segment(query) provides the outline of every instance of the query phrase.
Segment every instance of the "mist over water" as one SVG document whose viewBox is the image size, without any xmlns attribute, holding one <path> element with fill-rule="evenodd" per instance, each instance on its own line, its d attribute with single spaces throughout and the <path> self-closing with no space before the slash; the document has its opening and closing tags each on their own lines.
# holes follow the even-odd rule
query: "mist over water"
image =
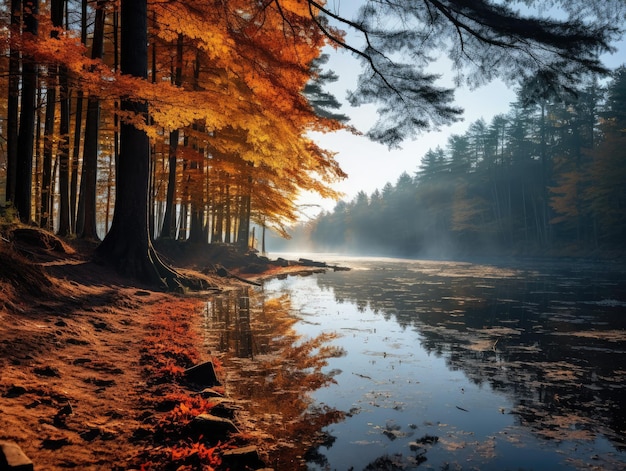
<svg viewBox="0 0 626 471">
<path fill-rule="evenodd" d="M 625 417 L 626 357 L 626 275 L 606 264 L 489 264 L 374 258 L 361 259 L 309 254 L 300 256 L 354 268 L 350 271 L 268 281 L 262 289 L 265 297 L 288 295 L 298 321 L 293 328 L 309 338 L 328 331 L 341 335 L 332 343 L 345 349 L 346 355 L 329 360 L 327 370 L 337 382 L 312 393 L 313 402 L 349 412 L 344 421 L 326 427 L 327 443 L 308 455 L 310 469 L 478 469 L 626 469 Z M 289 260 L 297 254 L 278 254 Z"/>
</svg>

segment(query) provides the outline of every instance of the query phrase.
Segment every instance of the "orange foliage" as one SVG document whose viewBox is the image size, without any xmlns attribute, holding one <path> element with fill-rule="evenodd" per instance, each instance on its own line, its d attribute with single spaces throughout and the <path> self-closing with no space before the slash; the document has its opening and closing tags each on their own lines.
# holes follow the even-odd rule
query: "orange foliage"
<svg viewBox="0 0 626 471">
<path fill-rule="evenodd" d="M 214 401 L 190 393 L 176 386 L 176 382 L 181 380 L 185 369 L 200 360 L 200 355 L 193 345 L 202 344 L 192 324 L 192 316 L 197 315 L 197 302 L 184 300 L 179 300 L 173 305 L 166 304 L 153 307 L 151 327 L 152 331 L 144 340 L 145 345 L 142 360 L 147 378 L 155 384 L 161 384 L 160 388 L 170 390 L 159 399 L 161 409 L 168 408 L 168 412 L 162 412 L 153 425 L 153 432 L 165 446 L 146 449 L 139 469 L 146 471 L 167 469 L 186 470 L 218 470 L 221 463 L 220 451 L 230 447 L 228 443 L 220 443 L 210 447 L 203 438 L 193 439 L 186 438 L 181 434 L 186 424 L 199 414 L 210 412 L 215 405 Z M 218 359 L 213 361 L 216 371 L 221 371 L 223 367 Z"/>
<path fill-rule="evenodd" d="M 6 52 L 9 42 L 42 64 L 58 63 L 68 67 L 70 91 L 79 90 L 87 96 L 100 98 L 104 115 L 115 113 L 121 120 L 146 131 L 152 140 L 159 159 L 155 191 L 157 198 L 164 199 L 168 167 L 168 131 L 180 130 L 181 139 L 193 141 L 177 147 L 179 161 L 199 163 L 192 173 L 187 165 L 184 176 L 180 165 L 177 182 L 193 174 L 189 193 L 183 193 L 179 187 L 178 201 L 211 205 L 223 189 L 222 182 L 230 188 L 232 198 L 240 197 L 243 189 L 251 195 L 252 212 L 261 220 L 279 227 L 298 218 L 295 202 L 300 191 L 315 191 L 326 197 L 339 197 L 329 186 L 345 176 L 337 164 L 333 153 L 319 147 L 306 135 L 310 131 L 332 132 L 343 127 L 341 123 L 317 116 L 303 94 L 304 86 L 316 73 L 312 63 L 329 43 L 311 16 L 318 12 L 305 1 L 255 2 L 244 0 L 199 2 L 158 0 L 149 3 L 151 62 L 149 80 L 120 74 L 114 67 L 112 44 L 107 38 L 104 59 L 91 60 L 77 30 L 57 28 L 54 40 L 49 36 L 53 29 L 45 3 L 40 10 L 38 35 L 8 35 L 8 29 L 0 27 L 0 44 Z M 150 117 L 119 110 L 113 103 L 128 98 L 149 104 Z M 118 2 L 106 2 L 108 38 L 112 38 L 110 15 L 118 9 Z M 226 172 L 216 184 L 211 181 L 212 169 Z M 342 37 L 340 32 L 331 30 L 336 37 Z"/>
<path fill-rule="evenodd" d="M 213 471 L 220 465 L 222 461 L 219 455 L 220 444 L 213 447 L 208 447 L 200 442 L 189 441 L 182 446 L 178 446 L 172 447 L 170 451 L 172 461 L 177 462 L 200 461 L 199 466 L 195 465 L 183 465 L 177 468 L 177 471 L 194 471 L 199 469 L 203 471 Z"/>
<path fill-rule="evenodd" d="M 215 407 L 216 403 L 197 395 L 191 396 L 184 393 L 179 392 L 175 393 L 171 393 L 165 396 L 164 401 L 174 401 L 179 403 L 173 409 L 162 417 L 159 422 L 159 427 L 166 428 L 172 424 L 185 424 L 200 414 L 208 412 Z"/>
</svg>

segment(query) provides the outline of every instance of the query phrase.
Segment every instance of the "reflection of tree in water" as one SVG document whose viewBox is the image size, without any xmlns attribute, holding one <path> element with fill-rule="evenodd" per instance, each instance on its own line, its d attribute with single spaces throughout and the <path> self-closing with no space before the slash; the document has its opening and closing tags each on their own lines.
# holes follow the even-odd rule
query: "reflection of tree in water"
<svg viewBox="0 0 626 471">
<path fill-rule="evenodd" d="M 225 355 L 227 364 L 237 363 L 239 368 L 227 369 L 228 389 L 244 406 L 238 415 L 238 420 L 248 432 L 250 441 L 257 441 L 260 448 L 267 451 L 266 463 L 279 469 L 306 470 L 305 452 L 321 443 L 330 443 L 330 438 L 321 432 L 323 428 L 344 418 L 344 414 L 328 407 L 314 407 L 309 397 L 309 393 L 333 381 L 332 375 L 321 372 L 329 358 L 344 354 L 341 350 L 327 344 L 336 337 L 331 334 L 324 334 L 312 339 L 303 339 L 298 337 L 292 327 L 296 320 L 291 314 L 289 299 L 285 296 L 279 299 L 264 300 L 262 293 L 245 288 L 240 291 L 232 291 L 212 298 L 207 304 L 205 315 L 205 327 L 212 343 Z"/>
<path fill-rule="evenodd" d="M 622 299 L 626 286 L 623 275 L 603 272 L 585 272 L 574 268 L 560 272 L 503 270 L 493 267 L 470 268 L 467 264 L 447 264 L 445 273 L 427 262 L 419 270 L 412 264 L 412 271 L 385 269 L 330 273 L 317 278 L 322 290 L 333 289 L 337 302 L 352 302 L 362 310 L 369 308 L 388 319 L 392 318 L 404 328 L 414 328 L 423 336 L 422 345 L 428 352 L 445 357 L 449 369 L 460 370 L 475 384 L 485 384 L 509 396 L 515 405 L 513 413 L 517 415 L 521 424 L 526 425 L 543 438 L 560 440 L 577 439 L 592 440 L 599 434 L 605 435 L 619 449 L 626 449 L 624 438 L 626 430 L 626 333 L 626 319 L 621 313 L 624 303 L 609 301 Z"/>
<path fill-rule="evenodd" d="M 209 329 L 218 335 L 218 349 L 223 352 L 233 352 L 237 357 L 254 357 L 253 337 L 251 328 L 249 288 L 245 287 L 240 290 L 232 290 L 223 295 L 216 296 L 207 302 L 205 314 Z"/>
</svg>

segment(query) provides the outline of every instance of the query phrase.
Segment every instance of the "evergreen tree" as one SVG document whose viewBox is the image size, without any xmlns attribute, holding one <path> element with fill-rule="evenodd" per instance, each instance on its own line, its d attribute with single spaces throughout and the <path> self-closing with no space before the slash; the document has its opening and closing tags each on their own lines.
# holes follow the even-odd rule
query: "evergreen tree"
<svg viewBox="0 0 626 471">
<path fill-rule="evenodd" d="M 623 247 L 623 242 L 626 236 L 626 188 L 624 184 L 626 177 L 626 67 L 622 66 L 616 70 L 609 85 L 605 109 L 602 114 L 604 119 L 601 126 L 603 134 L 603 140 L 591 153 L 592 160 L 590 166 L 591 184 L 586 189 L 586 197 L 593 212 L 597 229 L 597 239 L 599 243 L 606 246 Z"/>
</svg>

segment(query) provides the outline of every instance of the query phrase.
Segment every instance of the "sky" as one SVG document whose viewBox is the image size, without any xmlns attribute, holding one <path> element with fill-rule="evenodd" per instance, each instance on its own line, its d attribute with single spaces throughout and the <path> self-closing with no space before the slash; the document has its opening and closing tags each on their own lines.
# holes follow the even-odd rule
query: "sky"
<svg viewBox="0 0 626 471">
<path fill-rule="evenodd" d="M 417 172 L 423 155 L 430 149 L 434 149 L 438 146 L 445 148 L 450 135 L 464 134 L 470 124 L 483 117 L 488 124 L 495 115 L 507 113 L 510 109 L 510 105 L 515 99 L 515 92 L 507 87 L 502 81 L 497 80 L 472 91 L 466 87 L 457 88 L 455 104 L 464 109 L 463 120 L 448 126 L 443 126 L 439 132 L 425 132 L 418 136 L 416 140 L 403 143 L 401 149 L 389 149 L 385 146 L 373 142 L 364 136 L 356 136 L 346 131 L 342 131 L 328 134 L 311 134 L 312 138 L 324 148 L 336 152 L 336 159 L 348 177 L 332 187 L 345 195 L 341 199 L 351 201 L 360 190 L 369 195 L 377 189 L 382 190 L 386 183 L 395 184 L 399 176 L 404 172 L 413 175 Z M 359 62 L 346 51 L 330 52 L 331 58 L 326 67 L 339 75 L 339 81 L 326 88 L 334 94 L 340 102 L 345 102 L 347 91 L 354 88 L 360 67 Z M 376 112 L 373 106 L 365 106 L 354 108 L 346 104 L 341 111 L 351 117 L 351 124 L 363 132 L 367 131 L 376 120 Z M 299 200 L 303 220 L 313 217 L 323 210 L 331 211 L 336 206 L 336 201 L 328 199 L 324 200 L 313 194 L 303 194 Z M 605 63 L 610 67 L 618 67 L 626 62 L 626 39 L 617 44 L 618 52 L 603 57 Z M 435 71 L 443 75 L 440 85 L 452 87 L 452 69 L 446 59 L 442 59 L 435 67 Z"/>
<path fill-rule="evenodd" d="M 360 190 L 369 195 L 377 189 L 381 190 L 388 182 L 394 184 L 403 172 L 413 175 L 418 169 L 423 155 L 429 150 L 438 146 L 445 147 L 449 137 L 454 134 L 463 134 L 471 123 L 481 118 L 488 121 L 495 115 L 508 112 L 510 103 L 515 100 L 515 93 L 499 80 L 473 91 L 463 88 L 457 90 L 455 104 L 464 109 L 463 120 L 448 126 L 443 126 L 439 132 L 425 132 L 419 135 L 416 140 L 404 142 L 400 149 L 390 149 L 383 145 L 373 142 L 366 137 L 355 135 L 347 131 L 324 134 L 317 133 L 312 136 L 322 147 L 337 152 L 336 159 L 349 177 L 332 187 L 346 195 L 341 199 L 351 201 Z M 347 95 L 347 90 L 355 86 L 359 63 L 345 52 L 336 54 L 332 58 L 327 67 L 339 74 L 340 79 L 332 88 L 340 102 Z M 350 124 L 365 133 L 376 121 L 376 111 L 374 106 L 363 106 L 356 108 L 345 105 L 341 111 L 351 117 Z M 320 204 L 323 209 L 332 210 L 336 203 L 332 200 L 324 201 L 309 195 L 304 201 L 313 204 Z"/>
</svg>

